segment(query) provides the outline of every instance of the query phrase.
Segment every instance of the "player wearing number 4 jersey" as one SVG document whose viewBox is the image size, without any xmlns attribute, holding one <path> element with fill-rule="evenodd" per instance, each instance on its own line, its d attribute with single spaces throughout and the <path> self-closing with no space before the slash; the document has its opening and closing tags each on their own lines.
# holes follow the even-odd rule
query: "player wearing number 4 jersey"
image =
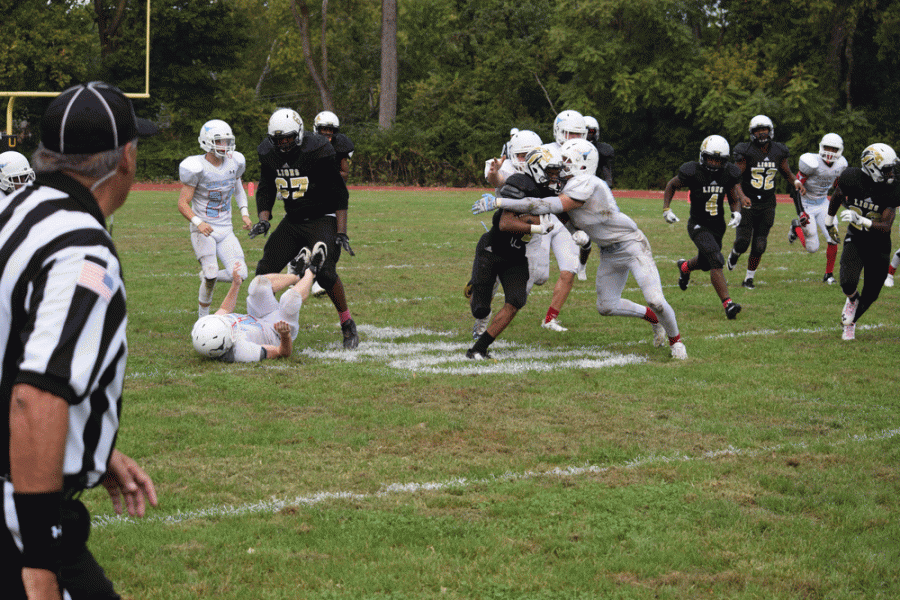
<svg viewBox="0 0 900 600">
<path fill-rule="evenodd" d="M 200 276 L 201 280 L 198 298 L 198 317 L 208 315 L 216 281 L 230 282 L 235 265 L 239 266 L 242 279 L 247 277 L 247 268 L 242 247 L 233 232 L 231 202 L 233 196 L 241 212 L 244 229 L 249 230 L 252 224 L 248 210 L 248 201 L 241 180 L 246 164 L 244 156 L 235 150 L 235 138 L 229 125 L 222 120 L 211 120 L 203 125 L 198 140 L 205 154 L 187 157 L 179 165 L 179 176 L 182 186 L 178 202 L 179 211 L 190 223 L 191 242 L 201 269 Z M 219 268 L 219 259 L 225 268 Z"/>
<path fill-rule="evenodd" d="M 736 228 L 741 221 L 741 206 L 750 206 L 750 201 L 742 192 L 740 186 L 740 170 L 733 164 L 728 162 L 729 145 L 722 136 L 714 135 L 706 138 L 701 145 L 699 162 L 695 161 L 684 163 L 679 169 L 677 175 L 668 182 L 664 194 L 663 216 L 668 224 L 679 221 L 670 208 L 671 201 L 676 190 L 684 186 L 689 187 L 690 213 L 687 233 L 698 249 L 698 254 L 691 259 L 678 261 L 679 275 L 679 286 L 683 291 L 688 288 L 691 270 L 709 271 L 712 284 L 724 308 L 728 319 L 735 319 L 742 307 L 731 300 L 723 273 L 724 258 L 721 252 L 723 237 L 727 227 L 724 218 L 724 197 L 728 196 L 732 215 L 729 225 Z"/>
<path fill-rule="evenodd" d="M 757 115 L 749 122 L 750 141 L 737 144 L 733 149 L 734 161 L 741 171 L 743 193 L 752 200 L 750 208 L 743 208 L 741 221 L 737 228 L 734 244 L 726 263 L 729 270 L 734 269 L 740 256 L 749 249 L 748 267 L 742 286 L 753 290 L 755 273 L 766 249 L 768 236 L 775 219 L 776 196 L 775 183 L 777 173 L 781 173 L 794 188 L 805 194 L 806 190 L 801 181 L 795 178 L 788 161 L 790 153 L 786 146 L 774 140 L 774 127 L 771 120 L 763 115 Z"/>
<path fill-rule="evenodd" d="M 259 222 L 251 229 L 250 237 L 268 233 L 274 205 L 277 198 L 283 199 L 285 215 L 268 240 L 256 269 L 256 275 L 279 273 L 305 247 L 313 248 L 317 242 L 324 242 L 327 248 L 327 257 L 315 280 L 325 290 L 338 312 L 342 331 L 344 349 L 356 348 L 359 342 L 356 327 L 349 310 L 342 282 L 335 269 L 342 249 L 353 255 L 347 232 L 348 190 L 339 170 L 334 148 L 325 137 L 305 130 L 299 114 L 290 109 L 282 108 L 273 113 L 268 124 L 268 135 L 257 148 L 261 171 L 256 197 Z"/>
</svg>

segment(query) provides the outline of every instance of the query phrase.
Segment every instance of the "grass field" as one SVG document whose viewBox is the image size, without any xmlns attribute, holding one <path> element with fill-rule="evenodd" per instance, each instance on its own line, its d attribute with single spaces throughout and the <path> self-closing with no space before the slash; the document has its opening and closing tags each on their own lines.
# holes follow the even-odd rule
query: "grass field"
<svg viewBox="0 0 900 600">
<path fill-rule="evenodd" d="M 782 204 L 753 291 L 740 288 L 747 256 L 728 277 L 733 297 L 745 310 L 728 322 L 705 273 L 695 273 L 688 291 L 678 290 L 674 260 L 695 254 L 686 230 L 687 204 L 674 203 L 682 222 L 667 226 L 661 217 L 661 202 L 619 197 L 619 204 L 647 233 L 690 355 L 688 362 L 671 361 L 668 350 L 653 348 L 647 322 L 597 315 L 593 280 L 578 282 L 560 318 L 570 331 L 561 335 L 539 328 L 555 279 L 536 291 L 493 349 L 495 362 L 466 361 L 472 320 L 462 294 L 482 224 L 468 210 L 478 191 L 357 191 L 351 194 L 351 239 L 357 257 L 343 256 L 339 265 L 362 341 L 357 351 L 343 351 L 335 312 L 327 298 L 312 298 L 301 311 L 301 328 L 292 359 L 234 366 L 200 359 L 189 344 L 199 282 L 185 222 L 176 210 L 177 192 L 135 192 L 115 219 L 115 238 L 124 262 L 128 292 L 130 354 L 120 449 L 140 460 L 156 481 L 162 504 L 143 520 L 116 519 L 102 490 L 85 495 L 96 522 L 90 545 L 123 596 L 130 599 L 299 599 L 362 598 L 533 599 L 824 599 L 900 597 L 900 405 L 897 382 L 900 350 L 900 288 L 887 289 L 858 325 L 856 342 L 842 342 L 838 317 L 844 301 L 839 287 L 823 285 L 824 251 L 812 256 L 785 241 L 792 206 Z M 264 242 L 240 236 L 252 270 Z M 644 303 L 631 281 L 625 297 Z M 214 303 L 220 302 L 227 288 L 218 286 Z"/>
</svg>

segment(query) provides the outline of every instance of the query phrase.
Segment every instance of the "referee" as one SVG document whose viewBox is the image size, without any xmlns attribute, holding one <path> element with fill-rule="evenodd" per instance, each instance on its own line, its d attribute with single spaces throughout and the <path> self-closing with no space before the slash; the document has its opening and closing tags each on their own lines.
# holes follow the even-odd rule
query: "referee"
<svg viewBox="0 0 900 600">
<path fill-rule="evenodd" d="M 135 116 L 131 101 L 119 89 L 98 81 L 71 87 L 50 103 L 43 117 L 41 143 L 31 160 L 37 179 L 0 202 L 0 396 L 6 404 L 8 417 L 0 419 L 4 439 L 0 468 L 0 510 L 6 527 L 0 527 L 0 589 L 5 599 L 118 599 L 112 585 L 86 547 L 91 518 L 77 498 L 83 490 L 103 483 L 117 512 L 121 513 L 123 499 L 129 514 L 142 516 L 147 504 L 157 504 L 153 480 L 131 459 L 114 448 L 119 425 L 126 357 L 126 300 L 118 255 L 104 223 L 126 200 L 135 176 L 138 137 L 155 134 L 156 126 Z"/>
</svg>

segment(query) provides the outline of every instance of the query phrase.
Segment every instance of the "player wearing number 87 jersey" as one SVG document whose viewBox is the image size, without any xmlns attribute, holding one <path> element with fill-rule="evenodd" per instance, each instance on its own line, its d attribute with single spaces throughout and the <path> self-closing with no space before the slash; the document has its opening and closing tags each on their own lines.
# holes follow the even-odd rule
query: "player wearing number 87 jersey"
<svg viewBox="0 0 900 600">
<path fill-rule="evenodd" d="M 687 226 L 689 236 L 698 249 L 697 255 L 689 260 L 678 260 L 679 287 L 686 291 L 692 270 L 709 271 L 712 284 L 724 308 L 729 319 L 734 319 L 742 307 L 731 300 L 723 273 L 724 258 L 721 252 L 723 236 L 726 230 L 724 215 L 724 197 L 728 197 L 732 215 L 730 225 L 737 226 L 741 219 L 740 212 L 742 205 L 750 206 L 750 202 L 740 189 L 741 175 L 739 168 L 728 161 L 729 149 L 727 141 L 720 136 L 714 135 L 706 138 L 701 145 L 700 159 L 683 164 L 666 186 L 664 194 L 664 217 L 668 223 L 677 220 L 671 212 L 670 205 L 676 190 L 685 186 L 689 188 L 690 214 Z"/>
<path fill-rule="evenodd" d="M 249 216 L 247 197 L 241 179 L 247 163 L 243 155 L 235 150 L 235 138 L 229 125 L 222 120 L 210 120 L 202 126 L 198 140 L 205 154 L 191 156 L 183 160 L 179 167 L 179 176 L 182 186 L 178 203 L 179 211 L 190 223 L 191 243 L 201 268 L 198 298 L 198 317 L 208 315 L 216 281 L 231 282 L 234 265 L 239 265 L 242 278 L 247 278 L 247 267 L 241 246 L 233 231 L 231 204 L 233 196 L 242 214 L 244 229 L 250 229 L 252 223 Z M 218 260 L 225 266 L 220 270 Z"/>
<path fill-rule="evenodd" d="M 324 242 L 327 248 L 327 258 L 317 273 L 316 281 L 327 293 L 339 315 L 345 349 L 356 348 L 359 340 L 348 306 L 343 284 L 335 269 L 342 248 L 351 253 L 347 229 L 348 190 L 339 170 L 335 150 L 326 137 L 304 130 L 303 121 L 296 111 L 281 107 L 269 118 L 267 137 L 257 147 L 261 173 L 256 195 L 257 210 L 260 221 L 252 230 L 265 233 L 277 198 L 283 199 L 285 215 L 265 244 L 263 255 L 256 268 L 257 275 L 281 272 L 304 247 L 314 247 L 317 242 Z"/>
<path fill-rule="evenodd" d="M 728 270 L 734 269 L 741 254 L 749 250 L 748 266 L 743 286 L 753 290 L 755 272 L 766 249 L 769 232 L 774 222 L 776 202 L 776 175 L 779 173 L 802 194 L 806 193 L 805 187 L 794 175 L 789 164 L 790 151 L 784 144 L 774 141 L 774 127 L 771 120 L 764 115 L 758 115 L 749 122 L 750 141 L 737 144 L 733 149 L 734 161 L 741 171 L 743 192 L 751 201 L 751 207 L 742 209 L 742 220 L 737 228 L 734 244 L 727 261 Z"/>
</svg>

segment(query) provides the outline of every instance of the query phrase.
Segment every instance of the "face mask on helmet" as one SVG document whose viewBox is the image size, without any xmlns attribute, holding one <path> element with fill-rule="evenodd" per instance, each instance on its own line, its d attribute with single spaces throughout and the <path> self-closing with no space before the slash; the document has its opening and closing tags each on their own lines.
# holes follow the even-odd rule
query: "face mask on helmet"
<svg viewBox="0 0 900 600">
<path fill-rule="evenodd" d="M 708 137 L 702 142 L 699 161 L 702 166 L 711 172 L 717 172 L 722 170 L 727 163 L 730 151 L 728 143 L 723 137 L 716 135 Z"/>
<path fill-rule="evenodd" d="M 751 121 L 749 126 L 750 138 L 752 142 L 758 145 L 764 145 L 774 139 L 774 126 L 771 120 L 766 115 L 756 115 Z"/>
<path fill-rule="evenodd" d="M 584 118 L 579 112 L 572 110 L 567 110 L 558 114 L 554 122 L 554 140 L 561 146 L 570 139 L 585 139 L 587 136 L 587 126 Z"/>
<path fill-rule="evenodd" d="M 513 136 L 509 144 L 510 156 L 513 166 L 518 172 L 528 174 L 525 162 L 529 152 L 542 144 L 541 139 L 537 134 L 529 130 L 521 130 Z"/>
<path fill-rule="evenodd" d="M 586 116 L 584 117 L 587 130 L 586 138 L 588 141 L 595 142 L 599 141 L 599 124 L 595 118 L 590 116 Z"/>
<path fill-rule="evenodd" d="M 233 331 L 230 322 L 218 315 L 209 315 L 199 319 L 195 324 L 192 330 L 192 342 L 195 349 L 199 354 L 211 358 L 218 358 L 227 353 L 234 345 Z"/>
<path fill-rule="evenodd" d="M 296 111 L 289 109 L 278 109 L 270 118 L 268 125 L 268 132 L 271 143 L 281 152 L 288 152 L 298 146 L 303 135 L 303 123 L 302 119 Z"/>
<path fill-rule="evenodd" d="M 314 122 L 314 129 L 317 134 L 323 135 L 329 138 L 338 133 L 339 127 L 339 119 L 333 112 L 327 111 L 323 111 L 316 115 Z"/>
<path fill-rule="evenodd" d="M 28 161 L 23 154 L 13 151 L 8 151 L 0 154 L 0 190 L 7 192 L 11 192 L 30 182 L 35 180 L 35 174 Z"/>
<path fill-rule="evenodd" d="M 864 150 L 861 157 L 862 168 L 870 177 L 875 183 L 893 183 L 896 176 L 897 156 L 894 150 L 888 145 L 881 143 L 877 143 L 871 145 Z"/>
<path fill-rule="evenodd" d="M 578 179 L 589 177 L 595 175 L 599 162 L 599 157 L 596 147 L 585 139 L 573 139 L 564 144 L 561 151 L 563 162 L 563 177 L 572 177 Z"/>
<path fill-rule="evenodd" d="M 838 135 L 833 133 L 829 133 L 824 136 L 820 142 L 819 147 L 819 154 L 822 159 L 829 164 L 833 163 L 842 156 L 843 146 L 842 138 Z"/>
<path fill-rule="evenodd" d="M 560 178 L 562 170 L 562 158 L 559 152 L 548 145 L 542 145 L 534 148 L 526 157 L 525 162 L 528 173 L 537 184 L 549 187 L 551 191 L 558 192 L 562 182 Z"/>
<path fill-rule="evenodd" d="M 202 149 L 207 153 L 212 152 L 216 156 L 220 158 L 232 157 L 235 147 L 235 137 L 229 125 L 223 121 L 219 120 L 211 120 L 203 125 L 198 140 Z"/>
</svg>

